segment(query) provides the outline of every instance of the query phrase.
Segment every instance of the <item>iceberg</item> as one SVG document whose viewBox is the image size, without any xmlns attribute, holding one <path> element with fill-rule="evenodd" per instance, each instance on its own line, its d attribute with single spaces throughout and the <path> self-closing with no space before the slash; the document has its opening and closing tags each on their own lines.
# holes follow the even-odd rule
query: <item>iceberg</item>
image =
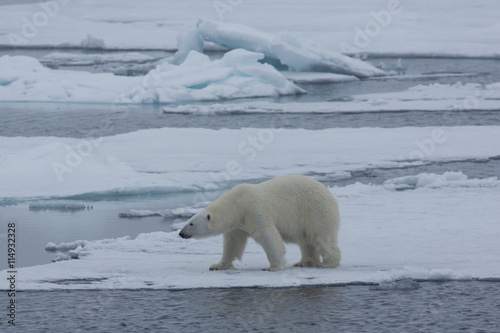
<svg viewBox="0 0 500 333">
<path fill-rule="evenodd" d="M 200 19 L 197 25 L 198 32 L 204 40 L 233 49 L 241 48 L 251 51 L 263 53 L 269 62 L 284 65 L 291 71 L 327 72 L 354 76 L 360 78 L 385 75 L 383 71 L 361 60 L 349 57 L 336 52 L 302 45 L 296 41 L 281 39 L 271 35 L 241 24 L 223 23 L 205 19 Z"/>
<path fill-rule="evenodd" d="M 306 92 L 287 79 L 271 65 L 258 62 L 264 58 L 264 54 L 238 49 L 227 53 L 220 59 L 212 61 L 205 55 L 196 51 L 190 51 L 184 61 L 178 66 L 167 62 L 163 62 L 145 76 L 141 87 L 124 96 L 123 102 L 142 103 L 172 103 L 186 101 L 216 101 L 221 100 L 254 97 L 268 97 L 299 94 Z"/>
</svg>

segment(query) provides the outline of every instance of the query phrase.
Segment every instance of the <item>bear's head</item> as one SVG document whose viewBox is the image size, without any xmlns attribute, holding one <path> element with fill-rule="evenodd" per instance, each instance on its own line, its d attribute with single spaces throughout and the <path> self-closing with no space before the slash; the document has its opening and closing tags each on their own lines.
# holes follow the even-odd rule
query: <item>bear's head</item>
<svg viewBox="0 0 500 333">
<path fill-rule="evenodd" d="M 179 233 L 180 237 L 187 239 L 192 237 L 195 238 L 199 238 L 211 236 L 214 236 L 221 233 L 216 231 L 214 227 L 214 223 L 213 214 L 206 208 L 200 212 L 195 215 L 188 220 L 186 224 L 183 228 Z"/>
</svg>

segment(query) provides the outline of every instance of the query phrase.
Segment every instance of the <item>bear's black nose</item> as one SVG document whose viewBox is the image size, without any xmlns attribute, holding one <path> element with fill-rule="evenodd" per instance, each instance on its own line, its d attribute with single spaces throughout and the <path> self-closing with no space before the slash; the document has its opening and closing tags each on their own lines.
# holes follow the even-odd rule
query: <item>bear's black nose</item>
<svg viewBox="0 0 500 333">
<path fill-rule="evenodd" d="M 179 236 L 185 239 L 188 239 L 192 236 L 188 235 L 185 234 L 181 232 L 180 231 Z"/>
</svg>

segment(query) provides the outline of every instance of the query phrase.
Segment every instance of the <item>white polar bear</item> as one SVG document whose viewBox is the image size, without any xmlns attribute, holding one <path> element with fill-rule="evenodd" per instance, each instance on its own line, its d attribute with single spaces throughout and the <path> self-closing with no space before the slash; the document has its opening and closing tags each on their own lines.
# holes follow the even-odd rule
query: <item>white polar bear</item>
<svg viewBox="0 0 500 333">
<path fill-rule="evenodd" d="M 237 258 L 241 260 L 248 236 L 252 237 L 264 248 L 271 267 L 264 269 L 274 271 L 285 268 L 285 247 L 283 242 L 296 243 L 301 247 L 302 259 L 293 266 L 306 267 L 335 267 L 339 265 L 341 254 L 337 241 L 337 237 L 340 221 L 337 202 L 329 190 L 320 183 L 308 177 L 297 175 L 288 175 L 269 180 L 256 185 L 242 184 L 234 187 L 189 220 L 179 234 L 183 238 L 198 238 L 217 235 L 223 233 L 223 254 L 220 262 L 211 266 L 209 270 L 224 270 L 233 267 L 232 262 Z"/>
</svg>

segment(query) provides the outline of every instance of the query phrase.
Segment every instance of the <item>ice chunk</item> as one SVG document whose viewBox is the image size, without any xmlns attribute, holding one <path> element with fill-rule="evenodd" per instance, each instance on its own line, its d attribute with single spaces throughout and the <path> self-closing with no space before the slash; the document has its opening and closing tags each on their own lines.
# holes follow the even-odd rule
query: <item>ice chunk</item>
<svg viewBox="0 0 500 333">
<path fill-rule="evenodd" d="M 144 210 L 140 210 L 132 209 L 128 212 L 125 212 L 119 213 L 119 217 L 122 218 L 137 218 L 146 217 L 163 216 L 162 212 L 160 211 Z"/>
<path fill-rule="evenodd" d="M 82 240 L 78 240 L 72 242 L 62 243 L 58 245 L 54 243 L 50 242 L 46 244 L 45 250 L 48 252 L 67 252 L 75 250 L 79 247 L 83 248 L 86 244 L 86 241 Z"/>
<path fill-rule="evenodd" d="M 385 187 L 389 189 L 402 190 L 421 188 L 456 187 L 495 187 L 499 186 L 497 177 L 493 177 L 481 179 L 469 179 L 468 176 L 459 171 L 460 172 L 446 172 L 441 175 L 430 173 L 423 173 L 415 175 L 395 178 L 387 180 L 384 184 Z"/>
<path fill-rule="evenodd" d="M 435 174 L 423 173 L 416 175 L 395 178 L 386 181 L 384 185 L 388 188 L 399 190 L 412 189 L 431 186 L 443 185 L 449 182 L 459 181 L 463 181 L 469 178 L 461 172 L 447 172 L 442 175 Z"/>
<path fill-rule="evenodd" d="M 104 49 L 105 47 L 105 43 L 103 39 L 98 38 L 94 37 L 90 34 L 88 34 L 86 38 L 81 42 L 81 46 L 82 48 L 95 49 Z"/>
<path fill-rule="evenodd" d="M 417 281 L 410 278 L 402 278 L 404 279 L 396 280 L 382 281 L 377 285 L 370 287 L 370 290 L 415 290 L 420 288 L 420 286 L 418 282 Z"/>
<path fill-rule="evenodd" d="M 350 81 L 354 81 L 359 80 L 355 76 L 329 73 L 302 72 L 282 72 L 283 75 L 288 79 L 296 83 L 324 84 L 329 83 L 343 82 Z"/>
<path fill-rule="evenodd" d="M 184 33 L 179 34 L 177 40 L 178 51 L 176 53 L 172 62 L 172 63 L 176 64 L 180 64 L 185 60 L 188 55 L 190 51 L 196 51 L 202 54 L 203 50 L 203 46 L 204 42 L 201 36 L 196 29 L 192 29 Z"/>
<path fill-rule="evenodd" d="M 202 202 L 196 204 L 192 206 L 185 207 L 181 207 L 170 210 L 160 210 L 156 211 L 150 210 L 142 210 L 132 209 L 128 212 L 119 213 L 119 218 L 136 218 L 145 217 L 160 216 L 164 218 L 189 218 L 193 216 L 200 211 L 210 203 L 208 202 Z"/>
<path fill-rule="evenodd" d="M 333 73 L 356 76 L 361 78 L 384 75 L 384 72 L 367 63 L 360 60 L 345 56 L 339 53 L 325 50 L 320 50 L 295 44 L 288 41 L 282 40 L 274 36 L 240 24 L 223 23 L 205 19 L 201 19 L 197 25 L 197 29 L 204 40 L 225 46 L 231 49 L 236 49 L 240 48 L 256 52 L 261 52 L 272 61 L 287 66 L 290 70 L 297 71 L 329 72 Z"/>
<path fill-rule="evenodd" d="M 222 59 L 211 61 L 207 56 L 195 51 L 190 51 L 184 62 L 177 66 L 165 62 L 147 74 L 143 81 L 142 89 L 137 90 L 125 95 L 123 102 L 146 103 L 169 103 L 187 101 L 218 100 L 251 97 L 263 97 L 298 94 L 305 92 L 288 80 L 271 65 L 259 63 L 259 60 L 264 59 L 264 54 L 238 49 L 226 53 Z"/>
</svg>

